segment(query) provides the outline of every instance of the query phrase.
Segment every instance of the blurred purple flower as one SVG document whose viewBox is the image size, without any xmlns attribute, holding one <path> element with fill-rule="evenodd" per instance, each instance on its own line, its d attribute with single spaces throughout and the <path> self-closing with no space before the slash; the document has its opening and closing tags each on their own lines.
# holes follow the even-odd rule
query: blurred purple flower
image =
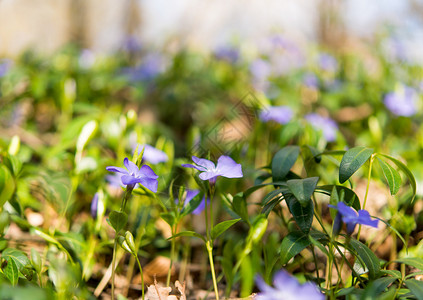
<svg viewBox="0 0 423 300">
<path fill-rule="evenodd" d="M 215 49 L 214 54 L 218 59 L 225 60 L 231 63 L 236 63 L 239 59 L 240 55 L 239 50 L 233 47 L 223 46 L 222 46 Z"/>
<path fill-rule="evenodd" d="M 5 76 L 12 66 L 13 65 L 13 61 L 10 59 L 4 59 L 0 60 L 0 78 Z"/>
<path fill-rule="evenodd" d="M 92 218 L 96 219 L 97 215 L 98 205 L 99 196 L 96 192 L 91 202 L 90 211 Z"/>
<path fill-rule="evenodd" d="M 260 120 L 264 122 L 274 121 L 280 124 L 285 124 L 289 122 L 292 118 L 293 116 L 293 112 L 290 107 L 284 106 L 269 106 L 262 110 L 259 115 Z"/>
<path fill-rule="evenodd" d="M 417 110 L 417 105 L 418 95 L 416 90 L 408 86 L 402 85 L 396 88 L 394 92 L 389 93 L 385 96 L 384 101 L 385 106 L 394 114 L 398 116 L 404 116 L 408 117 L 416 114 Z"/>
<path fill-rule="evenodd" d="M 330 207 L 338 210 L 337 219 L 342 218 L 342 222 L 347 225 L 347 233 L 352 234 L 357 224 L 365 225 L 377 228 L 378 226 L 378 220 L 372 220 L 368 211 L 364 210 L 359 210 L 358 213 L 352 208 L 348 206 L 342 202 L 338 202 L 337 206 L 331 205 L 327 205 Z"/>
<path fill-rule="evenodd" d="M 269 62 L 265 60 L 261 59 L 255 59 L 250 65 L 250 71 L 252 75 L 252 83 L 255 89 L 261 91 L 265 91 L 269 88 L 270 84 L 268 80 L 271 74 L 271 66 Z"/>
<path fill-rule="evenodd" d="M 194 161 L 195 165 L 189 164 L 184 164 L 181 166 L 189 168 L 194 168 L 201 172 L 202 172 L 199 176 L 200 179 L 205 180 L 209 180 L 210 183 L 214 184 L 218 176 L 222 176 L 228 178 L 239 178 L 243 177 L 242 169 L 241 165 L 236 163 L 233 159 L 228 156 L 223 155 L 218 158 L 217 167 L 212 161 L 205 159 L 201 159 L 195 156 L 192 156 L 192 160 Z"/>
<path fill-rule="evenodd" d="M 306 114 L 305 119 L 317 130 L 321 130 L 326 140 L 329 142 L 335 141 L 338 128 L 338 127 L 335 121 L 328 117 L 324 117 L 320 115 L 315 113 L 312 113 L 307 115 Z"/>
<path fill-rule="evenodd" d="M 96 56 L 94 52 L 92 50 L 88 49 L 83 49 L 80 54 L 78 62 L 80 67 L 86 69 L 87 69 L 91 68 L 94 64 L 96 60 Z"/>
<path fill-rule="evenodd" d="M 168 157 L 166 153 L 160 150 L 159 150 L 152 146 L 148 144 L 143 144 L 139 146 L 139 155 L 144 146 L 144 150 L 143 159 L 144 160 L 152 164 L 157 164 L 162 162 L 166 162 L 168 161 Z"/>
<path fill-rule="evenodd" d="M 113 172 L 120 173 L 122 174 L 121 178 L 121 182 L 129 188 L 133 189 L 137 183 L 142 185 L 154 193 L 157 192 L 158 184 L 158 177 L 150 167 L 144 164 L 139 170 L 136 164 L 135 164 L 127 158 L 124 158 L 124 165 L 127 170 L 119 167 L 112 166 L 106 167 L 106 170 Z"/>
<path fill-rule="evenodd" d="M 198 195 L 200 191 L 198 190 L 188 190 L 186 196 L 184 203 L 184 207 L 185 206 L 193 199 Z M 204 195 L 200 203 L 192 212 L 192 214 L 197 215 L 201 213 L 205 208 L 205 198 Z M 176 202 L 178 202 L 178 199 L 176 199 Z M 208 200 L 207 202 L 209 203 L 210 201 Z"/>
<path fill-rule="evenodd" d="M 145 57 L 141 63 L 141 64 L 135 67 L 123 68 L 122 72 L 131 82 L 148 81 L 152 80 L 156 77 L 163 72 L 163 62 L 162 57 L 156 54 L 152 54 Z"/>
<path fill-rule="evenodd" d="M 330 72 L 334 72 L 336 71 L 338 67 L 338 63 L 335 57 L 326 53 L 322 53 L 324 54 L 320 54 L 319 57 L 318 61 L 319 65 L 322 70 Z"/>
<path fill-rule="evenodd" d="M 132 35 L 128 36 L 124 39 L 122 47 L 124 51 L 128 52 L 129 53 L 134 53 L 139 52 L 142 48 L 141 44 L 139 40 L 136 36 Z"/>
<path fill-rule="evenodd" d="M 109 183 L 111 186 L 118 187 L 125 187 L 125 185 L 123 185 L 121 178 L 124 175 L 120 173 L 115 173 L 112 175 L 106 175 L 106 179 Z"/>
<path fill-rule="evenodd" d="M 278 300 L 282 299 L 287 300 L 322 300 L 326 297 L 320 292 L 318 288 L 315 284 L 311 282 L 307 282 L 303 284 L 300 284 L 295 277 L 291 275 L 285 270 L 280 270 L 274 275 L 273 282 L 274 287 L 267 285 L 260 275 L 256 277 L 256 283 L 261 292 L 257 294 L 256 299 L 259 300 Z"/>
<path fill-rule="evenodd" d="M 303 80 L 304 85 L 305 85 L 310 88 L 314 88 L 317 89 L 319 85 L 319 82 L 317 76 L 313 73 L 309 72 L 304 75 Z"/>
</svg>

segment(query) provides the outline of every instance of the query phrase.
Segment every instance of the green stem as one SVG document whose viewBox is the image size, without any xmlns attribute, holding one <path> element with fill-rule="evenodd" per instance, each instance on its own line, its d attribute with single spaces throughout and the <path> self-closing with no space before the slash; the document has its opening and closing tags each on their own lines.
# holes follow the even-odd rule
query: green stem
<svg viewBox="0 0 423 300">
<path fill-rule="evenodd" d="M 175 238 L 172 238 L 171 243 L 170 263 L 169 269 L 168 271 L 166 285 L 168 287 L 170 286 L 171 272 L 173 264 L 173 262 L 175 258 L 175 246 L 176 242 Z M 175 224 L 172 228 L 171 233 L 172 231 L 172 236 L 176 234 L 176 227 Z"/>
<path fill-rule="evenodd" d="M 362 209 L 364 210 L 366 205 L 369 189 L 370 186 L 371 176 L 372 167 L 375 154 L 372 154 L 370 158 L 369 165 L 369 170 L 367 179 L 367 183 L 365 195 L 363 203 L 363 205 Z M 361 231 L 361 224 L 359 224 L 359 226 L 357 236 L 357 240 L 359 240 Z"/>
<path fill-rule="evenodd" d="M 117 246 L 118 241 L 117 237 L 117 233 L 115 236 L 114 242 L 113 253 L 112 266 L 111 285 L 112 283 L 111 290 L 112 288 L 111 295 L 111 299 L 114 300 L 114 291 L 115 285 L 114 287 L 115 271 L 116 258 Z"/>
<path fill-rule="evenodd" d="M 212 252 L 213 248 L 213 243 L 211 239 L 206 242 L 206 246 L 208 253 L 210 266 L 212 275 L 213 283 L 215 294 L 216 300 L 219 300 L 219 296 L 216 278 Z"/>
<path fill-rule="evenodd" d="M 140 272 L 141 280 L 142 297 L 142 300 L 144 300 L 145 296 L 144 281 L 143 277 L 143 273 L 141 265 L 139 260 L 138 255 L 134 255 L 136 259 Z"/>
<path fill-rule="evenodd" d="M 311 248 L 311 249 L 315 265 L 315 270 L 317 278 L 318 285 L 320 288 L 321 284 L 321 280 L 319 274 L 318 267 L 318 263 L 317 258 L 315 254 L 314 246 L 312 243 Z"/>
</svg>

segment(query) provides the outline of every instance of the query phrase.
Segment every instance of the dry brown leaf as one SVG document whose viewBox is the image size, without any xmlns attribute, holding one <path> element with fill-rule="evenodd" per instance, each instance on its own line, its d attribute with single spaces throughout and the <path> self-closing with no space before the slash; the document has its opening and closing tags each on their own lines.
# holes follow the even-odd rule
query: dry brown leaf
<svg viewBox="0 0 423 300">
<path fill-rule="evenodd" d="M 185 289 L 185 281 L 182 286 L 181 284 L 177 279 L 175 282 L 175 286 L 181 295 L 179 299 L 180 300 L 186 300 Z"/>
<path fill-rule="evenodd" d="M 158 285 L 156 280 L 154 280 L 154 284 L 148 286 L 146 297 L 147 300 L 168 300 L 169 298 L 169 293 L 171 292 L 172 288 L 170 287 L 161 287 Z"/>
</svg>

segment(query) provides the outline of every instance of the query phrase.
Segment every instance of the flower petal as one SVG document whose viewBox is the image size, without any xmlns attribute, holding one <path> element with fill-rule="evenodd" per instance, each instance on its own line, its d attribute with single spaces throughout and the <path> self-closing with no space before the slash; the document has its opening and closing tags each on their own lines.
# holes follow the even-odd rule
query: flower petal
<svg viewBox="0 0 423 300">
<path fill-rule="evenodd" d="M 150 164 L 157 164 L 159 163 L 168 161 L 168 157 L 166 153 L 160 150 L 159 150 L 152 146 L 147 144 L 143 144 L 145 145 L 141 145 L 140 150 L 143 146 L 144 147 L 144 151 L 143 158 L 145 161 L 152 163 Z"/>
<path fill-rule="evenodd" d="M 378 219 L 372 220 L 368 211 L 364 210 L 359 210 L 358 213 L 358 223 L 364 225 L 371 226 L 377 228 L 378 226 Z"/>
<path fill-rule="evenodd" d="M 194 168 L 198 170 L 199 171 L 204 171 L 206 170 L 202 167 L 197 166 L 190 164 L 183 164 L 180 166 L 188 168 Z"/>
<path fill-rule="evenodd" d="M 139 169 L 136 164 L 131 161 L 126 157 L 124 160 L 124 164 L 125 166 L 128 170 L 130 174 L 137 174 L 139 170 Z"/>
<path fill-rule="evenodd" d="M 276 290 L 268 285 L 263 279 L 260 275 L 256 276 L 255 281 L 256 285 L 257 285 L 261 292 L 267 293 L 271 293 L 276 292 Z"/>
<path fill-rule="evenodd" d="M 220 156 L 218 160 L 216 169 L 218 170 L 219 174 L 220 175 L 229 178 L 239 178 L 243 177 L 242 169 L 241 165 L 236 163 L 231 157 L 222 155 L 223 156 Z"/>
<path fill-rule="evenodd" d="M 273 283 L 276 288 L 277 289 L 281 290 L 285 290 L 288 292 L 293 292 L 299 289 L 300 289 L 300 285 L 296 278 L 291 275 L 286 271 L 284 270 L 280 270 L 274 275 L 273 279 Z"/>
<path fill-rule="evenodd" d="M 155 193 L 157 192 L 158 186 L 158 180 L 154 178 L 152 178 L 144 177 L 139 179 L 139 183 L 145 187 L 146 188 Z"/>
<path fill-rule="evenodd" d="M 128 171 L 122 168 L 113 166 L 109 166 L 105 168 L 107 169 L 106 170 L 111 172 L 115 172 L 119 173 L 128 174 Z"/>
<path fill-rule="evenodd" d="M 150 179 L 157 179 L 159 176 L 147 165 L 143 165 L 140 170 L 138 170 L 136 174 L 141 178 L 145 178 L 145 177 Z"/>
<path fill-rule="evenodd" d="M 201 159 L 195 156 L 192 156 L 192 160 L 193 160 L 195 164 L 204 168 L 207 170 L 213 169 L 215 168 L 215 164 L 211 161 L 206 159 Z"/>
<path fill-rule="evenodd" d="M 123 184 L 126 185 L 131 185 L 137 183 L 139 183 L 141 179 L 130 175 L 123 175 L 121 178 Z"/>
<path fill-rule="evenodd" d="M 219 173 L 214 170 L 210 171 L 202 172 L 199 176 L 200 179 L 205 180 L 209 180 L 217 177 L 220 176 L 220 173 Z"/>
</svg>

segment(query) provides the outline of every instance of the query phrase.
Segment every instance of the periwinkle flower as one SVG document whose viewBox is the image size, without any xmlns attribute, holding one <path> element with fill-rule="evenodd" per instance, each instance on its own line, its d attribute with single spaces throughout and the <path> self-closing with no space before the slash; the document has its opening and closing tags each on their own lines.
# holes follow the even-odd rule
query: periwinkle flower
<svg viewBox="0 0 423 300">
<path fill-rule="evenodd" d="M 315 284 L 311 282 L 307 282 L 303 284 L 300 284 L 295 277 L 291 275 L 285 270 L 280 270 L 274 275 L 273 282 L 274 287 L 267 285 L 260 275 L 256 277 L 256 283 L 261 292 L 257 294 L 255 299 L 260 300 L 322 300 L 326 297 L 320 292 L 318 288 Z"/>
<path fill-rule="evenodd" d="M 322 70 L 330 72 L 334 72 L 336 71 L 338 67 L 338 63 L 336 59 L 336 58 L 331 55 L 324 53 L 322 55 L 321 53 L 318 60 L 319 64 L 319 65 Z"/>
<path fill-rule="evenodd" d="M 286 106 L 269 106 L 262 110 L 259 115 L 260 120 L 264 122 L 274 121 L 277 123 L 281 124 L 285 124 L 289 122 L 292 118 L 293 117 L 293 113 L 292 109 Z"/>
<path fill-rule="evenodd" d="M 90 211 L 92 218 L 94 218 L 94 220 L 97 216 L 98 206 L 99 194 L 97 193 L 96 192 L 91 202 Z"/>
<path fill-rule="evenodd" d="M 225 60 L 231 63 L 236 63 L 239 59 L 240 55 L 239 50 L 233 47 L 223 46 L 216 48 L 214 52 L 215 57 L 221 60 Z"/>
<path fill-rule="evenodd" d="M 255 59 L 250 65 L 250 71 L 252 75 L 253 79 L 253 83 L 254 87 L 258 90 L 265 90 L 269 87 L 269 83 L 268 78 L 270 77 L 272 70 L 270 63 L 268 61 L 261 59 Z"/>
<path fill-rule="evenodd" d="M 158 184 L 158 177 L 150 167 L 146 165 L 144 165 L 139 169 L 136 164 L 135 164 L 126 157 L 124 160 L 124 165 L 127 170 L 119 167 L 112 166 L 106 167 L 106 170 L 113 172 L 120 173 L 122 174 L 121 178 L 121 182 L 129 188 L 133 189 L 137 183 L 140 184 L 154 193 L 157 192 Z"/>
<path fill-rule="evenodd" d="M 317 89 L 319 85 L 319 82 L 317 76 L 313 73 L 306 73 L 303 78 L 303 84 L 309 88 L 313 88 Z"/>
<path fill-rule="evenodd" d="M 112 175 L 106 175 L 106 179 L 109 183 L 111 186 L 118 187 L 125 187 L 125 185 L 123 185 L 121 177 L 124 175 L 120 173 L 115 173 Z"/>
<path fill-rule="evenodd" d="M 161 56 L 152 54 L 145 57 L 142 62 L 138 66 L 131 68 L 125 68 L 122 73 L 127 76 L 131 82 L 148 81 L 152 80 L 162 73 L 163 69 L 163 61 Z"/>
<path fill-rule="evenodd" d="M 135 53 L 141 50 L 142 47 L 141 44 L 136 36 L 132 35 L 131 35 L 129 36 L 128 36 L 124 39 L 122 47 L 124 51 L 128 52 L 129 53 Z"/>
<path fill-rule="evenodd" d="M 139 154 L 144 147 L 143 160 L 152 164 L 157 164 L 162 162 L 166 162 L 168 161 L 168 157 L 166 153 L 160 150 L 159 150 L 152 146 L 148 144 L 143 144 L 139 146 Z"/>
<path fill-rule="evenodd" d="M 0 78 L 5 76 L 8 72 L 12 66 L 13 63 L 12 60 L 8 59 L 3 59 L 1 60 L 0 61 Z"/>
<path fill-rule="evenodd" d="M 338 210 L 335 223 L 337 225 L 334 231 L 339 231 L 341 226 L 339 223 L 339 219 L 341 218 L 342 222 L 346 224 L 347 228 L 347 233 L 352 234 L 357 224 L 365 225 L 370 226 L 376 228 L 378 227 L 378 220 L 372 220 L 368 211 L 364 210 L 359 210 L 358 213 L 352 208 L 348 206 L 342 202 L 337 202 L 337 206 L 331 205 L 328 206 Z"/>
<path fill-rule="evenodd" d="M 335 141 L 338 128 L 338 127 L 335 121 L 328 117 L 324 117 L 318 114 L 314 113 L 311 113 L 307 115 L 306 114 L 305 119 L 317 130 L 321 130 L 326 140 L 329 142 Z"/>
<path fill-rule="evenodd" d="M 417 110 L 418 95 L 416 90 L 408 86 L 404 85 L 401 85 L 396 88 L 394 92 L 389 93 L 385 96 L 384 101 L 385 106 L 395 115 L 408 117 L 416 114 Z"/>
<path fill-rule="evenodd" d="M 242 169 L 241 165 L 236 163 L 233 159 L 228 156 L 223 155 L 219 157 L 216 167 L 212 161 L 205 159 L 201 159 L 195 156 L 192 156 L 192 160 L 194 161 L 195 165 L 189 164 L 184 164 L 181 166 L 189 168 L 194 168 L 201 172 L 199 178 L 203 180 L 209 180 L 210 183 L 214 184 L 218 176 L 222 176 L 228 178 L 239 178 L 243 177 Z"/>
</svg>

